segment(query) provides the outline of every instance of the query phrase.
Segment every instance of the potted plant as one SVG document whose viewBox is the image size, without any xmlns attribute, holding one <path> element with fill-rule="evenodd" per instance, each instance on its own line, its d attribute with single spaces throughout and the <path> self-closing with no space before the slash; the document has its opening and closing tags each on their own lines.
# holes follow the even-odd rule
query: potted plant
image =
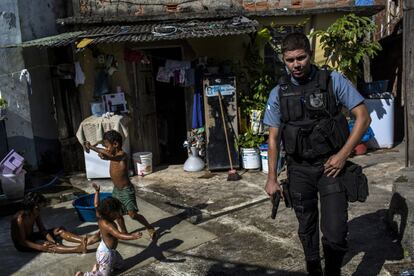
<svg viewBox="0 0 414 276">
<path fill-rule="evenodd" d="M 250 120 L 250 128 L 253 134 L 258 134 L 263 132 L 262 120 L 267 101 L 271 90 L 276 84 L 273 78 L 266 74 L 264 74 L 256 79 L 251 85 L 249 93 L 242 95 L 241 100 L 241 104 L 244 115 Z"/>
<path fill-rule="evenodd" d="M 256 169 L 260 168 L 261 163 L 260 156 L 259 147 L 264 141 L 264 136 L 256 134 L 255 134 L 250 130 L 244 133 L 239 135 L 236 144 L 240 149 L 242 157 L 242 164 L 243 168 L 248 169 Z"/>
<path fill-rule="evenodd" d="M 8 105 L 6 100 L 0 97 L 0 119 L 3 119 L 5 117 L 7 108 Z"/>
</svg>

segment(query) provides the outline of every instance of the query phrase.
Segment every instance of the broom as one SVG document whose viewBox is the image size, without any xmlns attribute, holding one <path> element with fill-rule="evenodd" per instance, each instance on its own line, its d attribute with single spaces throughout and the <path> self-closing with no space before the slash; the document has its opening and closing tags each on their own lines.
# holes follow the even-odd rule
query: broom
<svg viewBox="0 0 414 276">
<path fill-rule="evenodd" d="M 241 179 L 241 177 L 233 167 L 233 164 L 230 149 L 229 141 L 227 131 L 227 126 L 226 121 L 224 115 L 222 100 L 223 99 L 220 91 L 218 91 L 219 100 L 221 115 L 225 137 L 227 149 L 227 152 L 230 164 L 230 169 L 228 172 L 227 182 L 228 181 L 236 181 Z"/>
</svg>

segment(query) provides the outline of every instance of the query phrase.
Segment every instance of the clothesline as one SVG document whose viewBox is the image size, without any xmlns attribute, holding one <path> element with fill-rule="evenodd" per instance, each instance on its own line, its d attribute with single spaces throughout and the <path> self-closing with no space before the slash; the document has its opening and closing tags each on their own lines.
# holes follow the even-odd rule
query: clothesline
<svg viewBox="0 0 414 276">
<path fill-rule="evenodd" d="M 0 74 L 0 78 L 2 78 L 8 76 L 12 76 L 12 78 L 15 74 L 19 74 L 25 69 L 30 71 L 31 70 L 32 70 L 40 68 L 56 68 L 60 66 L 73 65 L 72 63 L 63 63 L 65 64 L 53 65 L 49 65 L 45 64 L 32 66 L 33 67 L 23 68 L 17 71 Z M 167 58 L 159 56 L 154 55 L 144 54 L 148 57 L 152 57 L 151 58 L 160 60 L 165 61 L 173 59 L 171 58 Z M 198 58 L 192 58 L 194 59 L 182 60 L 183 61 L 188 61 L 192 62 L 198 60 Z"/>
<path fill-rule="evenodd" d="M 24 70 L 31 70 L 39 68 L 48 68 L 59 67 L 56 65 L 49 65 L 43 64 L 45 65 L 37 65 L 32 67 L 20 69 L 20 70 L 3 74 L 0 74 L 0 77 L 9 76 L 11 75 L 12 76 L 15 74 L 19 74 Z M 64 65 L 73 65 L 71 64 L 59 64 L 59 66 Z"/>
</svg>

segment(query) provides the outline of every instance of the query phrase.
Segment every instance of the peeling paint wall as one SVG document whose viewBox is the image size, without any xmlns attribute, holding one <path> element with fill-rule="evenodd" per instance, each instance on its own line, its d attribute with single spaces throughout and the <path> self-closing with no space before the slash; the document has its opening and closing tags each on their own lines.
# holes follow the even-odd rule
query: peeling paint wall
<svg viewBox="0 0 414 276">
<path fill-rule="evenodd" d="M 9 49 L 0 49 L 0 89 L 2 93 L 2 97 L 6 99 L 9 105 L 7 113 L 6 127 L 9 149 L 15 148 L 19 153 L 23 154 L 26 160 L 34 167 L 37 163 L 35 149 L 33 141 L 34 138 L 30 113 L 30 107 L 26 84 L 20 82 L 18 73 L 10 74 L 8 73 L 18 71 L 25 67 L 21 49 L 17 48 L 11 48 Z M 0 43 L 5 44 L 20 43 L 21 39 L 20 22 L 17 1 L 9 0 L 5 0 L 0 2 Z"/>
<path fill-rule="evenodd" d="M 52 92 L 50 73 L 46 51 L 34 48 L 25 50 L 18 48 L 0 49 L 0 88 L 2 95 L 9 102 L 6 124 L 6 130 L 8 139 L 9 149 L 14 149 L 24 155 L 29 166 L 34 169 L 38 168 L 46 153 L 53 149 L 59 151 L 57 137 L 57 131 L 53 116 L 53 110 L 50 103 Z M 50 35 L 57 34 L 55 19 L 63 15 L 64 10 L 61 9 L 63 0 L 35 0 L 30 2 L 22 0 L 1 0 L 0 5 L 0 44 L 4 45 L 11 44 L 17 44 L 25 41 Z M 31 93 L 25 78 L 21 83 L 19 79 L 20 71 L 26 67 L 31 75 Z"/>
</svg>

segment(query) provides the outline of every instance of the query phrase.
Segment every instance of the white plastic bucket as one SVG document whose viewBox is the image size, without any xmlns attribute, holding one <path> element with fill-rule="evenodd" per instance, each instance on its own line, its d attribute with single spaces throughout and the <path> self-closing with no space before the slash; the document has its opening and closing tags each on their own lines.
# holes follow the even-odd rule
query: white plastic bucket
<svg viewBox="0 0 414 276">
<path fill-rule="evenodd" d="M 10 199 L 15 199 L 22 198 L 24 195 L 25 183 L 25 177 L 26 171 L 22 169 L 17 175 L 15 174 L 0 174 L 0 178 L 3 192 L 9 200 Z"/>
<path fill-rule="evenodd" d="M 152 153 L 150 152 L 138 152 L 133 154 L 133 160 L 136 174 L 141 176 L 146 175 L 152 173 Z"/>
<path fill-rule="evenodd" d="M 268 152 L 266 151 L 261 151 L 260 153 L 262 168 L 263 173 L 268 174 Z"/>
<path fill-rule="evenodd" d="M 241 150 L 242 158 L 243 168 L 248 169 L 256 169 L 260 168 L 261 165 L 260 156 L 257 149 L 251 148 L 242 148 Z"/>
</svg>

